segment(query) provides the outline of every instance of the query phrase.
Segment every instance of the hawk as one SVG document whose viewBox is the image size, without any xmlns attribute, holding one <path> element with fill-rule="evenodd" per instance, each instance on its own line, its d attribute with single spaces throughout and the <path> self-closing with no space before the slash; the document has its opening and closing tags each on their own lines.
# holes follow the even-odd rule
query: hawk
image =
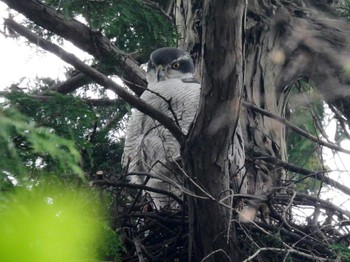
<svg viewBox="0 0 350 262">
<path fill-rule="evenodd" d="M 166 47 L 155 50 L 150 56 L 150 60 L 147 64 L 147 71 L 146 76 L 148 84 L 147 88 L 141 96 L 143 100 L 168 116 L 180 127 L 184 134 L 187 134 L 190 126 L 194 119 L 199 105 L 200 85 L 194 78 L 194 65 L 190 55 L 185 51 L 175 48 L 170 48 Z M 177 163 L 180 158 L 180 145 L 170 132 L 157 121 L 137 110 L 133 110 L 127 129 L 123 159 L 123 166 L 128 168 L 127 172 L 136 174 L 143 172 L 150 174 L 152 178 L 148 181 L 147 186 L 168 191 L 180 196 L 183 177 Z M 172 205 L 170 198 L 165 195 L 149 192 L 157 208 L 161 208 Z M 145 182 L 145 176 L 131 175 L 131 183 L 141 184 Z"/>
</svg>

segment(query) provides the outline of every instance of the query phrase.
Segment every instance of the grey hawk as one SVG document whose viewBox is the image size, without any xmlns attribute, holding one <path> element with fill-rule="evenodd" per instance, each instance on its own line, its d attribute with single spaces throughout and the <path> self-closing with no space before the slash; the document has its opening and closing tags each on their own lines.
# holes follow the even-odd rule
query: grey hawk
<svg viewBox="0 0 350 262">
<path fill-rule="evenodd" d="M 194 119 L 199 105 L 200 84 L 194 80 L 194 64 L 189 54 L 182 50 L 175 48 L 166 48 L 156 49 L 150 56 L 150 60 L 147 64 L 147 76 L 148 87 L 141 97 L 146 102 L 167 115 L 174 120 L 185 134 L 188 132 L 190 125 Z M 128 168 L 127 173 L 147 172 L 153 176 L 147 184 L 147 186 L 172 192 L 180 196 L 183 179 L 182 174 L 177 167 L 177 161 L 180 157 L 180 146 L 178 142 L 166 128 L 150 117 L 137 110 L 133 110 L 127 129 L 126 136 L 123 159 L 123 166 Z M 149 192 L 157 208 L 162 208 L 171 204 L 169 198 L 163 195 Z M 130 182 L 140 184 L 144 183 L 144 176 L 133 175 Z"/>
</svg>

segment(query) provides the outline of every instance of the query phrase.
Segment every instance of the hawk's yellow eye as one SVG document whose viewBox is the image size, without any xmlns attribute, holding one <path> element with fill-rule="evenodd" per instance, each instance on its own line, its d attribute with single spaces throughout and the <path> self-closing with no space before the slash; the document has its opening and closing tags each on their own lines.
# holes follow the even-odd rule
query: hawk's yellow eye
<svg viewBox="0 0 350 262">
<path fill-rule="evenodd" d="M 172 68 L 174 69 L 178 69 L 180 66 L 181 65 L 177 62 L 176 62 L 172 64 Z"/>
</svg>

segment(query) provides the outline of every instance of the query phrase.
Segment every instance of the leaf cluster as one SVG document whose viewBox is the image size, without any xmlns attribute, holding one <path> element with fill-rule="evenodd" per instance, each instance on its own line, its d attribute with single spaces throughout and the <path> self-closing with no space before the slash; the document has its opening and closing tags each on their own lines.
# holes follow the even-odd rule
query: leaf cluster
<svg viewBox="0 0 350 262">
<path fill-rule="evenodd" d="M 349 262 L 350 260 L 350 251 L 348 247 L 348 246 L 343 245 L 338 243 L 334 244 L 331 245 L 331 246 L 338 254 L 341 259 L 340 261 L 347 262 Z"/>
<path fill-rule="evenodd" d="M 80 98 L 69 95 L 64 96 L 56 93 L 49 93 L 45 96 L 40 96 L 30 95 L 19 92 L 11 92 L 7 95 L 10 105 L 18 109 L 21 113 L 26 115 L 36 122 L 38 126 L 44 126 L 48 128 L 57 135 L 74 143 L 82 158 L 82 168 L 86 174 L 94 174 L 97 170 L 102 170 L 106 173 L 113 175 L 120 173 L 121 167 L 119 163 L 121 158 L 123 145 L 123 140 L 113 136 L 123 125 L 122 120 L 129 111 L 129 107 L 123 102 L 118 100 L 114 107 L 96 107 L 90 106 L 87 102 Z"/>
<path fill-rule="evenodd" d="M 348 0 L 344 0 L 346 1 L 343 1 L 338 9 L 338 12 L 341 17 L 345 17 L 346 19 L 350 19 L 350 1 Z"/>
<path fill-rule="evenodd" d="M 178 37 L 174 24 L 163 15 L 138 0 L 106 0 L 102 1 L 68 0 L 46 0 L 45 3 L 62 12 L 68 18 L 76 18 L 85 20 L 92 29 L 103 33 L 114 44 L 126 52 L 131 52 L 138 51 L 144 54 L 148 54 L 157 47 L 168 46 L 174 46 Z"/>
<path fill-rule="evenodd" d="M 80 155 L 73 142 L 56 135 L 50 128 L 39 127 L 29 118 L 20 113 L 14 108 L 6 108 L 2 107 L 0 110 L 0 173 L 2 181 L 8 182 L 9 177 L 14 177 L 17 183 L 31 178 L 31 176 L 45 172 L 60 174 L 75 174 L 82 175 L 82 171 L 80 167 Z M 6 183 L 3 185 L 10 185 L 10 183 Z"/>
<path fill-rule="evenodd" d="M 62 188 L 74 192 L 85 185 L 76 175 L 86 179 L 86 174 L 94 174 L 101 169 L 105 175 L 115 176 L 121 172 L 120 161 L 123 145 L 122 140 L 114 139 L 111 133 L 120 128 L 123 117 L 127 114 L 129 107 L 124 103 L 116 103 L 114 107 L 96 108 L 81 99 L 69 95 L 65 96 L 56 93 L 26 94 L 22 92 L 13 91 L 6 94 L 6 101 L 2 105 L 0 113 L 0 152 L 2 156 L 0 163 L 1 180 L 0 185 L 0 198 L 6 201 L 7 197 L 1 191 L 16 192 L 19 186 L 35 187 L 39 186 L 45 195 L 49 194 L 60 197 Z M 99 223 L 99 244 L 94 247 L 99 257 L 114 259 L 123 250 L 118 234 L 111 228 L 108 214 L 96 213 L 96 219 L 102 219 Z M 77 205 L 81 206 L 82 201 L 93 204 L 90 200 L 92 192 L 95 198 L 103 199 L 104 205 L 109 208 L 112 202 L 108 192 L 102 192 L 98 195 L 90 190 L 81 195 L 80 203 L 74 202 L 70 203 L 70 207 Z M 37 233 L 34 228 L 28 237 L 29 245 Z M 31 207 L 35 210 L 39 207 L 35 202 Z M 4 204 L 4 208 L 11 209 L 10 204 Z M 57 228 L 48 228 L 52 232 L 56 232 Z M 108 123 L 110 118 L 114 119 L 114 123 Z M 68 231 L 66 235 L 59 235 L 63 237 L 69 237 Z M 28 213 L 34 212 L 30 207 Z M 51 222 L 44 220 L 43 224 Z M 17 226 L 22 226 L 20 220 Z M 31 196 L 35 193 L 27 192 Z M 79 219 L 73 215 L 72 219 Z M 57 209 L 66 209 L 64 206 Z"/>
</svg>

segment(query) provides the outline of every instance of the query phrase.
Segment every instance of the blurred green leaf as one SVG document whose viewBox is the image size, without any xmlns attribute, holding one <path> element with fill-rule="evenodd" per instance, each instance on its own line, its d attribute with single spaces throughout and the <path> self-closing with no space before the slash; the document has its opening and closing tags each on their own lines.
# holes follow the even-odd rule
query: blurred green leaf
<svg viewBox="0 0 350 262">
<path fill-rule="evenodd" d="M 0 210 L 1 223 L 0 224 L 0 261 L 13 262 L 17 261 L 26 262 L 34 262 L 47 261 L 54 262 L 97 261 L 99 249 L 106 244 L 104 233 L 106 225 L 106 221 L 102 219 L 105 210 L 101 209 L 101 204 L 97 195 L 90 190 L 66 187 L 55 180 L 48 183 L 40 182 L 39 185 L 33 186 L 29 188 L 18 188 L 13 192 L 1 195 Z M 120 251 L 121 245 L 115 234 L 114 236 L 115 250 Z"/>
</svg>

